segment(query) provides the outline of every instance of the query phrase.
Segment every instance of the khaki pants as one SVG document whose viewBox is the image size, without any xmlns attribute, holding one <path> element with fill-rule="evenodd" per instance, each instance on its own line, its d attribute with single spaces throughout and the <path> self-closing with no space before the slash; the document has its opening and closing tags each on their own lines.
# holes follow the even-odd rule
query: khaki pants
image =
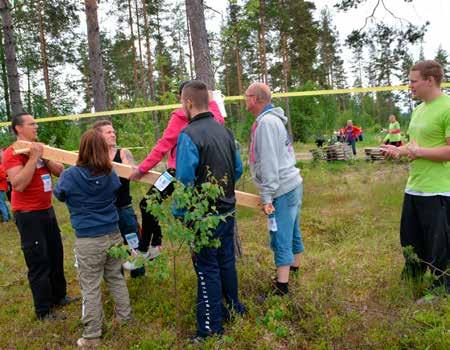
<svg viewBox="0 0 450 350">
<path fill-rule="evenodd" d="M 75 250 L 78 263 L 78 270 L 79 278 L 83 300 L 82 307 L 82 320 L 84 327 L 83 337 L 89 339 L 101 337 L 102 331 L 103 312 L 101 296 L 101 289 L 100 284 L 103 277 L 109 290 L 113 297 L 115 302 L 115 313 L 117 318 L 121 321 L 128 321 L 131 317 L 131 309 L 128 291 L 124 277 L 121 272 L 121 260 L 110 257 L 107 253 L 108 249 L 115 244 L 122 243 L 122 238 L 119 232 L 98 237 L 88 238 L 77 238 L 75 244 Z"/>
</svg>

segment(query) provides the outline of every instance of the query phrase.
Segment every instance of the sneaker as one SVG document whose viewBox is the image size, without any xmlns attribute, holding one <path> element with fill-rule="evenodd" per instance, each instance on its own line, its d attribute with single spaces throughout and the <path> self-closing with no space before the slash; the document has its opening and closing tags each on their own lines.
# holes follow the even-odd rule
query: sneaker
<svg viewBox="0 0 450 350">
<path fill-rule="evenodd" d="M 148 256 L 150 260 L 154 259 L 161 254 L 162 246 L 160 245 L 158 246 L 150 246 L 148 252 Z"/>
<path fill-rule="evenodd" d="M 79 349 L 91 349 L 100 346 L 101 342 L 100 338 L 86 339 L 88 338 L 79 338 L 76 343 Z"/>
<path fill-rule="evenodd" d="M 75 302 L 76 302 L 81 299 L 79 298 L 81 297 L 70 297 L 66 295 L 66 296 L 61 299 L 56 303 L 55 302 L 55 306 L 59 307 L 63 307 Z"/>
<path fill-rule="evenodd" d="M 126 261 L 126 262 L 122 264 L 122 266 L 124 269 L 132 271 L 133 270 L 139 269 L 134 262 Z M 149 257 L 149 253 L 148 252 L 144 253 L 137 250 L 134 250 L 132 253 L 133 256 L 136 257 L 139 255 L 146 259 Z"/>
<path fill-rule="evenodd" d="M 126 262 L 122 264 L 122 267 L 127 270 L 135 270 L 137 268 L 135 264 L 133 262 L 127 261 Z"/>
<path fill-rule="evenodd" d="M 41 316 L 37 316 L 38 320 L 43 321 L 61 321 L 66 319 L 66 316 L 63 314 L 54 312 L 50 312 L 46 314 Z"/>
</svg>

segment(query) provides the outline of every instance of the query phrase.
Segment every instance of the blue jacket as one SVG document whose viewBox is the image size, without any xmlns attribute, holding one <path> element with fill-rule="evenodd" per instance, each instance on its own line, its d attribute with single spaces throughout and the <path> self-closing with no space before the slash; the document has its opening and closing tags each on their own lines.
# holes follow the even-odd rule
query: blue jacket
<svg viewBox="0 0 450 350">
<path fill-rule="evenodd" d="M 235 182 L 239 179 L 242 174 L 242 163 L 238 152 L 236 148 L 234 137 L 230 131 L 215 121 L 210 112 L 205 112 L 194 117 L 180 134 L 178 140 L 176 162 L 177 166 L 176 173 L 176 178 L 185 185 L 198 186 L 205 182 L 209 182 L 209 176 L 213 176 L 217 180 L 218 180 L 224 191 L 224 196 L 220 197 L 215 204 L 219 213 L 224 213 L 234 210 L 236 201 L 234 192 Z"/>
<path fill-rule="evenodd" d="M 119 218 L 115 204 L 116 200 L 116 193 L 121 185 L 119 178 L 113 170 L 109 175 L 93 176 L 91 172 L 88 168 L 74 166 L 63 171 L 55 187 L 53 192 L 56 198 L 61 201 L 66 203 L 70 213 L 71 224 L 75 230 L 76 236 L 80 238 L 102 236 L 113 232 L 118 231 L 118 222 Z"/>
</svg>

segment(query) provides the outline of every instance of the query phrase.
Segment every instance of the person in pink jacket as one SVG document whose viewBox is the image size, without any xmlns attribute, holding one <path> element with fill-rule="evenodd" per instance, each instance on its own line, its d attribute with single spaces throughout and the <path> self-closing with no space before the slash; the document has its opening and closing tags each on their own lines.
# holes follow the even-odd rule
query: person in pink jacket
<svg viewBox="0 0 450 350">
<path fill-rule="evenodd" d="M 157 142 L 145 159 L 138 165 L 130 176 L 130 180 L 138 180 L 146 173 L 160 163 L 165 156 L 168 155 L 167 168 L 167 172 L 174 177 L 176 166 L 176 148 L 179 134 L 188 124 L 188 119 L 182 107 L 172 112 L 168 124 L 162 136 Z M 152 193 L 154 186 L 152 186 L 140 203 L 140 207 L 142 218 L 142 233 L 138 249 L 144 256 L 148 256 L 151 260 L 160 254 L 162 237 L 160 226 L 156 218 L 147 211 L 147 196 Z M 209 111 L 212 112 L 216 121 L 223 125 L 224 119 L 216 102 L 210 98 L 209 105 Z M 161 191 L 161 201 L 172 194 L 174 185 L 170 184 Z M 188 81 L 181 83 L 179 90 L 180 96 L 183 87 Z"/>
</svg>

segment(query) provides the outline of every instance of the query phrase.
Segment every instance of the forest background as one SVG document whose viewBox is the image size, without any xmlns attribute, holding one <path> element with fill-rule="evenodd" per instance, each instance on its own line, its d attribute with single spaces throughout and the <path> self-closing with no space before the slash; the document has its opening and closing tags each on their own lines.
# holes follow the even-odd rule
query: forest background
<svg viewBox="0 0 450 350">
<path fill-rule="evenodd" d="M 173 103 L 178 102 L 177 90 L 180 82 L 197 76 L 193 50 L 200 37 L 191 35 L 188 6 L 190 1 L 148 0 L 113 0 L 80 2 L 73 0 L 29 0 L 25 1 L 1 1 L 3 31 L 0 40 L 1 83 L 0 88 L 0 116 L 3 121 L 9 120 L 15 108 L 24 109 L 39 118 L 49 116 Z M 430 22 L 412 23 L 395 13 L 382 1 L 330 1 L 318 10 L 314 1 L 272 0 L 206 2 L 203 9 L 207 25 L 207 41 L 215 85 L 226 96 L 242 95 L 250 82 L 258 80 L 267 82 L 274 91 L 299 91 L 368 86 L 381 86 L 407 83 L 409 66 L 418 59 L 437 59 L 447 71 L 444 81 L 449 81 L 449 53 L 441 46 L 434 52 L 424 52 L 424 37 Z M 369 132 L 379 133 L 389 114 L 394 113 L 399 116 L 402 125 L 407 126 L 410 113 L 415 104 L 405 91 L 280 99 L 275 102 L 283 107 L 290 118 L 290 128 L 295 141 L 308 142 L 321 135 L 327 135 L 350 119 Z M 149 147 L 155 143 L 167 123 L 170 111 L 113 116 L 121 145 L 127 147 Z M 40 124 L 40 140 L 66 149 L 77 149 L 80 136 L 92 119 L 80 121 L 65 121 Z M 227 123 L 242 143 L 247 141 L 252 118 L 247 113 L 243 102 L 227 103 L 228 116 Z M 363 25 L 344 38 L 339 35 L 332 13 L 346 13 L 351 18 L 351 10 L 365 4 L 371 8 Z M 98 57 L 89 58 L 89 51 L 94 44 L 88 40 L 86 22 L 92 21 L 92 10 L 98 23 Z M 103 77 L 103 102 L 95 106 L 98 84 L 93 80 L 89 64 L 95 59 L 101 58 L 101 70 L 95 74 Z M 3 127 L 0 137 L 0 145 L 5 146 L 11 142 L 11 134 Z M 10 72 L 7 67 L 14 59 L 17 64 L 16 74 Z M 14 41 L 14 57 L 10 52 L 11 36 Z M 352 55 L 343 54 L 343 48 Z"/>
</svg>

